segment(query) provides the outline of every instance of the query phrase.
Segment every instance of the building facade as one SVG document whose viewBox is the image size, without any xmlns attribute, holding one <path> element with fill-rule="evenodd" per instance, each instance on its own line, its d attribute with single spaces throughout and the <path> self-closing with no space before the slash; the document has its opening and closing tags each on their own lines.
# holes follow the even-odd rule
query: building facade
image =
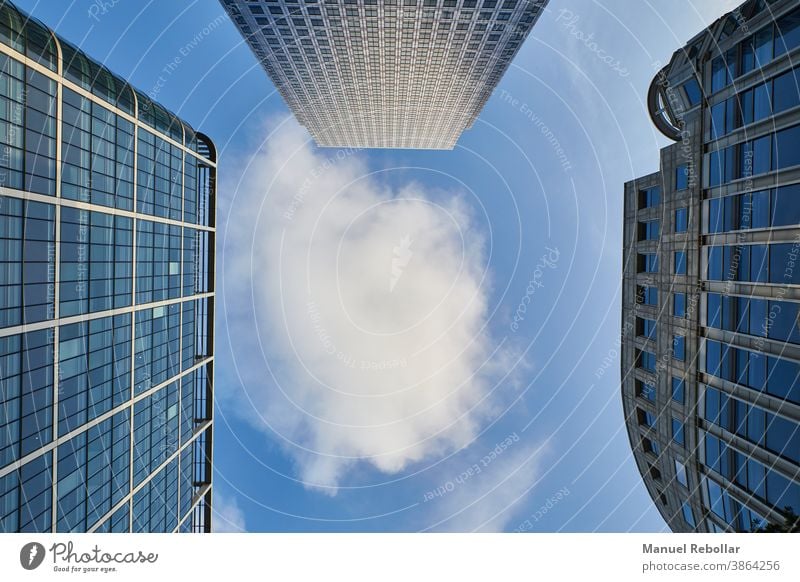
<svg viewBox="0 0 800 582">
<path fill-rule="evenodd" d="M 0 532 L 139 532 L 208 531 L 210 527 L 213 356 L 215 150 L 211 141 L 5 0 L 0 6 Z"/>
<path fill-rule="evenodd" d="M 294 114 L 321 147 L 452 149 L 463 131 L 472 125 L 549 0 L 304 0 L 220 0 Z"/>
<path fill-rule="evenodd" d="M 796 0 L 750 0 L 723 17 L 686 44 L 655 77 L 648 94 L 648 106 L 655 126 L 676 143 L 661 150 L 660 171 L 625 184 L 622 328 L 622 398 L 631 447 L 648 492 L 671 529 L 677 532 L 753 531 L 791 523 L 800 510 L 800 119 L 800 7 Z"/>
</svg>

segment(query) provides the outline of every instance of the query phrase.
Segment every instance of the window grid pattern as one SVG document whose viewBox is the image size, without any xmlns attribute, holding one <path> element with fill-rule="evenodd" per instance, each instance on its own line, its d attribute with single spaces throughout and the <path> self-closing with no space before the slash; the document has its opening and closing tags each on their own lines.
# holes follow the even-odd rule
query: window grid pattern
<svg viewBox="0 0 800 582">
<path fill-rule="evenodd" d="M 7 327 L 38 322 L 54 318 L 55 246 L 55 209 L 53 205 L 0 196 L 0 272 L 3 276 L 0 282 L 0 327 Z"/>
<path fill-rule="evenodd" d="M 136 252 L 137 256 L 136 275 L 136 303 L 140 304 L 181 297 L 181 227 L 175 225 L 143 220 L 137 220 Z"/>
<path fill-rule="evenodd" d="M 52 336 L 48 329 L 0 338 L 0 434 L 0 466 L 8 465 L 50 442 L 53 436 L 52 422 L 54 353 Z"/>
<path fill-rule="evenodd" d="M 800 197 L 800 184 L 791 184 L 768 190 L 734 195 L 721 198 L 713 198 L 708 201 L 707 228 L 708 233 L 718 233 L 788 226 L 800 226 L 800 206 L 796 202 Z"/>
<path fill-rule="evenodd" d="M 56 120 L 56 83 L 48 77 L 5 55 L 0 54 L 0 143 L 3 158 L 0 162 L 0 186 L 47 195 L 55 195 Z"/>
<path fill-rule="evenodd" d="M 131 314 L 123 314 L 118 316 L 103 318 L 61 327 L 59 341 L 59 437 L 64 435 L 127 401 L 130 397 L 131 341 Z"/>
<path fill-rule="evenodd" d="M 707 312 L 706 319 L 706 327 L 725 330 L 758 337 L 767 337 L 774 340 L 794 344 L 800 344 L 800 304 L 787 301 L 775 301 L 754 297 L 723 295 L 715 293 L 706 293 Z"/>
<path fill-rule="evenodd" d="M 58 447 L 58 514 L 57 531 L 68 531 L 83 532 L 99 520 L 130 492 L 130 422 L 129 411 L 127 409 L 92 427 Z"/>
<path fill-rule="evenodd" d="M 703 416 L 709 422 L 722 428 L 772 452 L 800 464 L 800 427 L 797 423 L 753 405 L 732 397 L 721 391 L 711 387 L 704 387 L 705 402 Z"/>
<path fill-rule="evenodd" d="M 52 453 L 48 452 L 41 455 L 0 479 L 0 532 L 51 532 L 52 512 Z"/>
<path fill-rule="evenodd" d="M 134 366 L 134 396 L 138 395 L 166 381 L 179 373 L 180 359 L 179 347 L 180 339 L 180 305 L 174 304 L 138 311 L 136 315 Z"/>
<path fill-rule="evenodd" d="M 800 364 L 791 360 L 785 359 L 711 340 L 705 340 L 706 353 L 705 372 L 709 375 L 736 383 L 768 394 L 800 405 Z"/>
<path fill-rule="evenodd" d="M 178 526 L 178 486 L 179 482 L 178 465 L 178 458 L 171 461 L 168 465 L 156 473 L 147 484 L 134 494 L 133 501 L 133 532 L 166 531 L 172 531 Z"/>
<path fill-rule="evenodd" d="M 147 325 L 157 307 L 138 320 L 132 309 L 132 283 L 136 267 L 132 262 L 134 222 L 158 223 L 153 240 L 167 235 L 174 251 L 165 258 L 153 253 L 153 262 L 167 262 L 167 271 L 151 270 L 153 297 L 177 298 L 211 291 L 212 257 L 199 258 L 197 253 L 212 253 L 213 234 L 201 228 L 187 230 L 187 237 L 201 240 L 181 254 L 181 226 L 159 230 L 166 220 L 183 221 L 201 227 L 214 227 L 215 152 L 212 143 L 155 103 L 140 99 L 138 111 L 129 85 L 16 9 L 9 1 L 0 3 L 0 42 L 53 72 L 50 76 L 25 66 L 21 56 L 0 55 L 0 186 L 13 190 L 0 198 L 0 532 L 88 531 L 129 532 L 132 509 L 130 463 L 134 439 L 129 427 L 134 408 L 131 398 L 133 332 Z M 210 485 L 210 473 L 196 481 L 197 455 L 211 446 L 210 435 L 197 446 L 188 441 L 194 436 L 198 384 L 210 390 L 210 365 L 188 375 L 184 402 L 175 378 L 172 413 L 182 410 L 187 482 L 180 517 L 188 516 L 181 529 L 204 532 L 209 526 L 208 500 L 192 510 L 193 495 Z M 168 382 L 178 373 L 181 307 L 180 303 L 167 308 L 169 330 L 152 324 L 137 356 L 141 383 Z M 134 140 L 150 134 L 160 148 L 153 156 L 153 199 L 148 222 L 133 216 L 133 179 L 138 159 L 133 156 Z M 176 461 L 166 474 L 153 477 L 151 504 L 172 496 L 172 518 L 150 519 L 145 531 L 168 531 L 177 527 L 179 473 Z M 208 355 L 209 298 L 189 304 L 200 312 L 190 325 L 198 354 Z M 56 121 L 59 43 L 65 79 L 104 101 L 104 105 L 62 84 L 62 118 Z M 6 328 L 89 314 L 84 322 L 21 333 Z M 49 205 L 25 199 L 23 192 L 56 196 L 56 163 L 61 165 L 61 198 Z M 53 424 L 56 346 L 59 354 L 58 427 Z M 136 127 L 141 122 L 190 149 L 196 156 L 148 131 Z M 91 313 L 128 307 L 131 312 L 99 318 Z M 176 451 L 181 429 L 176 418 L 170 420 Z M 61 159 L 56 161 L 56 129 L 61 129 Z M 69 434 L 70 440 L 55 447 L 54 436 Z M 33 458 L 12 470 L 10 465 L 27 454 Z M 53 463 L 58 463 L 60 482 L 53 483 Z M 99 422 L 98 416 L 116 408 L 114 415 Z M 154 358 L 156 365 L 148 367 L 142 358 Z M 79 203 L 92 205 L 91 210 L 76 207 Z M 180 267 L 186 261 L 186 278 Z"/>
<path fill-rule="evenodd" d="M 61 211 L 60 256 L 60 317 L 66 317 L 130 306 L 132 301 L 133 252 L 133 219 L 122 216 L 115 216 L 99 212 L 63 207 Z"/>
<path fill-rule="evenodd" d="M 705 464 L 710 470 L 734 483 L 747 493 L 759 499 L 769 505 L 782 510 L 789 508 L 797 515 L 800 511 L 800 484 L 785 477 L 773 468 L 768 468 L 760 462 L 726 442 L 708 433 L 704 433 L 704 444 Z"/>
<path fill-rule="evenodd" d="M 134 125 L 122 117 L 102 106 L 80 95 L 68 88 L 64 88 L 62 110 L 62 196 L 66 198 L 126 210 L 133 210 L 133 147 Z"/>
<path fill-rule="evenodd" d="M 548 0 L 420 0 L 400 2 L 371 2 L 367 0 L 344 0 L 302 4 L 280 0 L 253 2 L 222 0 L 227 11 L 301 124 L 305 125 L 320 146 L 337 147 L 452 149 L 462 132 L 471 126 L 546 5 Z"/>
<path fill-rule="evenodd" d="M 137 187 L 137 212 L 177 220 L 182 220 L 183 181 L 184 175 L 182 149 L 146 130 L 140 128 L 138 134 Z"/>
<path fill-rule="evenodd" d="M 133 487 L 138 486 L 147 476 L 151 474 L 172 454 L 179 448 L 179 394 L 178 382 L 174 382 L 134 404 L 134 411 Z"/>
</svg>

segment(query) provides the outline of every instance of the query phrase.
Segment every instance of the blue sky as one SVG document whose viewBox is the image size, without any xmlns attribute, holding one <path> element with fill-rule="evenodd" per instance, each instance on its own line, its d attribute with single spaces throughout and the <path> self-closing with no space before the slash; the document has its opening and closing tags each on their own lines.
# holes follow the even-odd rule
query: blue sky
<svg viewBox="0 0 800 582">
<path fill-rule="evenodd" d="M 216 347 L 215 496 L 218 531 L 663 531 L 666 527 L 645 492 L 630 454 L 619 397 L 619 358 L 622 188 L 625 181 L 656 170 L 663 141 L 650 122 L 643 102 L 652 77 L 673 52 L 736 2 L 717 0 L 640 1 L 552 0 L 476 123 L 452 152 L 319 150 L 293 118 L 216 0 L 185 2 L 65 2 L 18 0 L 17 4 L 210 136 L 220 150 Z"/>
</svg>

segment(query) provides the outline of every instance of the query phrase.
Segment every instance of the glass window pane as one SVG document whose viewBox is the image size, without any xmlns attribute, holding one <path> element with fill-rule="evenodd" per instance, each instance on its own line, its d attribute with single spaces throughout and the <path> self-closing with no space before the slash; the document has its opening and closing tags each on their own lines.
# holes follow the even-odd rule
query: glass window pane
<svg viewBox="0 0 800 582">
<path fill-rule="evenodd" d="M 674 260 L 675 274 L 685 275 L 687 267 L 686 262 L 686 255 L 685 251 L 678 251 L 674 253 Z"/>
<path fill-rule="evenodd" d="M 768 172 L 771 168 L 771 152 L 772 140 L 771 136 L 765 136 L 754 141 L 753 146 L 753 174 L 756 175 Z M 791 136 L 787 136 L 785 141 L 791 142 Z M 792 157 L 788 156 L 787 160 Z"/>
<path fill-rule="evenodd" d="M 688 181 L 689 169 L 687 164 L 683 164 L 676 167 L 676 190 L 685 190 L 688 186 Z"/>
<path fill-rule="evenodd" d="M 773 209 L 772 213 L 773 221 L 773 226 L 791 226 L 800 224 L 800 183 L 787 186 L 782 186 L 774 190 L 772 195 Z"/>
<path fill-rule="evenodd" d="M 792 108 L 800 104 L 800 89 L 797 76 L 800 70 L 791 70 L 773 79 L 774 87 L 773 92 L 774 104 L 773 106 L 776 113 Z"/>
<path fill-rule="evenodd" d="M 677 233 L 686 232 L 688 228 L 688 208 L 680 208 L 675 211 L 675 232 Z"/>
<path fill-rule="evenodd" d="M 756 63 L 756 67 L 762 67 L 771 61 L 773 57 L 773 27 L 770 25 L 761 30 L 756 33 L 754 40 Z"/>
<path fill-rule="evenodd" d="M 686 293 L 675 293 L 673 296 L 673 315 L 676 317 L 685 317 L 686 313 Z"/>
<path fill-rule="evenodd" d="M 800 125 L 780 131 L 775 134 L 775 154 L 772 169 L 778 169 L 788 168 L 800 164 Z M 767 138 L 761 138 L 762 140 Z"/>
<path fill-rule="evenodd" d="M 800 45 L 800 10 L 795 10 L 779 20 L 777 24 L 778 32 L 778 36 L 775 40 L 775 52 L 777 56 L 790 51 Z"/>
<path fill-rule="evenodd" d="M 756 86 L 754 89 L 754 120 L 758 121 L 759 120 L 764 119 L 772 114 L 771 93 L 771 83 L 767 82 Z"/>
<path fill-rule="evenodd" d="M 672 377 L 672 399 L 680 403 L 684 403 L 685 393 L 685 385 L 683 380 L 679 378 Z"/>
</svg>

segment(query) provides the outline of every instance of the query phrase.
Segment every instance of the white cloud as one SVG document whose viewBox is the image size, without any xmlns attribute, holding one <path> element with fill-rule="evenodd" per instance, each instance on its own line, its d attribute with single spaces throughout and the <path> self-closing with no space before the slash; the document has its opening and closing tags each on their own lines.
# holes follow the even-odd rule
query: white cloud
<svg viewBox="0 0 800 582">
<path fill-rule="evenodd" d="M 333 495 L 344 476 L 361 461 L 385 473 L 396 473 L 416 462 L 432 459 L 469 445 L 495 404 L 493 377 L 514 367 L 509 348 L 497 349 L 487 330 L 489 282 L 485 271 L 485 238 L 459 193 L 428 190 L 413 182 L 395 191 L 386 185 L 385 175 L 372 175 L 357 153 L 312 149 L 306 133 L 293 121 L 286 121 L 274 130 L 244 172 L 243 183 L 222 189 L 236 192 L 228 222 L 224 256 L 225 307 L 237 365 L 245 386 L 245 400 L 240 400 L 253 424 L 273 436 L 280 435 L 307 487 L 321 487 Z"/>
<path fill-rule="evenodd" d="M 246 531 L 246 523 L 244 514 L 237 502 L 236 498 L 220 493 L 216 488 L 213 494 L 212 511 L 212 531 L 215 533 L 237 533 Z"/>
<path fill-rule="evenodd" d="M 542 456 L 547 453 L 547 444 L 524 440 L 524 435 L 517 443 L 513 444 L 497 457 L 491 457 L 492 449 L 481 451 L 482 444 L 476 445 L 476 460 L 473 465 L 480 471 L 473 476 L 467 473 L 472 465 L 451 470 L 448 479 L 438 487 L 453 488 L 450 492 L 425 502 L 430 508 L 426 515 L 429 529 L 436 531 L 467 532 L 501 532 L 516 528 L 528 515 L 520 515 L 520 511 L 529 504 L 524 503 L 536 489 L 537 480 L 541 474 Z M 460 485 L 457 478 L 464 475 L 469 475 L 467 480 Z M 440 471 L 441 475 L 448 475 L 448 471 Z"/>
</svg>

